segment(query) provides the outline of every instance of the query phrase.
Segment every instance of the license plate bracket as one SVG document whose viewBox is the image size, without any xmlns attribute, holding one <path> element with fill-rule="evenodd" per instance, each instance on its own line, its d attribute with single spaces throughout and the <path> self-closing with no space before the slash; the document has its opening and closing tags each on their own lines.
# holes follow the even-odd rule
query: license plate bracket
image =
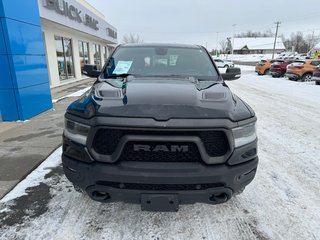
<svg viewBox="0 0 320 240">
<path fill-rule="evenodd" d="M 173 212 L 177 212 L 179 209 L 179 204 L 178 195 L 176 194 L 141 194 L 141 210 L 144 211 L 150 211 Z"/>
</svg>

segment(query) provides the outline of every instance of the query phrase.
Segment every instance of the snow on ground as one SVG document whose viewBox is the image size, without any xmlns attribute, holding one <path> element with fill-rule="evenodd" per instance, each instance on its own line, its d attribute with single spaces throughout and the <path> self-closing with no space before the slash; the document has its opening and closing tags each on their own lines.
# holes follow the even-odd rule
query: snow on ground
<svg viewBox="0 0 320 240">
<path fill-rule="evenodd" d="M 74 93 L 67 95 L 66 98 L 73 97 L 80 97 L 81 96 L 88 91 L 91 87 L 86 87 L 88 88 L 85 88 Z"/>
<path fill-rule="evenodd" d="M 26 191 L 27 188 L 38 186 L 44 180 L 44 176 L 52 171 L 53 168 L 57 167 L 60 163 L 60 159 L 62 151 L 61 147 L 55 151 L 35 170 L 30 175 L 26 177 L 26 179 L 21 182 L 15 187 L 14 191 L 12 191 L 5 196 L 5 197 L 0 200 L 0 203 L 5 203 L 22 196 L 25 195 L 29 195 Z"/>
<path fill-rule="evenodd" d="M 245 55 L 239 54 L 234 54 L 233 56 L 230 54 L 224 54 L 219 57 L 222 59 L 226 59 L 234 61 L 249 62 L 258 62 L 261 60 L 271 59 L 272 58 L 272 54 L 243 54 Z M 274 55 L 277 56 L 277 55 L 278 54 Z"/>
<path fill-rule="evenodd" d="M 53 99 L 53 101 L 51 102 L 55 103 L 67 98 L 74 97 L 79 97 L 81 96 L 88 91 L 91 87 L 87 87 L 87 88 L 82 89 L 78 91 L 62 97 L 58 99 Z"/>
<path fill-rule="evenodd" d="M 0 239 L 157 239 L 302 239 L 320 240 L 320 183 L 320 138 L 319 134 L 320 120 L 320 87 L 306 83 L 291 82 L 285 79 L 274 79 L 269 76 L 257 76 L 253 67 L 242 67 L 242 79 L 227 82 L 231 89 L 254 108 L 258 117 L 259 154 L 260 162 L 256 178 L 241 195 L 235 197 L 225 204 L 217 205 L 198 204 L 181 206 L 178 213 L 159 213 L 141 212 L 140 206 L 122 203 L 102 204 L 91 200 L 86 196 L 74 191 L 71 185 L 64 176 L 60 165 L 48 174 L 41 166 L 0 202 Z M 60 151 L 50 157 L 54 166 L 60 159 Z M 27 186 L 27 195 L 20 195 Z"/>
</svg>

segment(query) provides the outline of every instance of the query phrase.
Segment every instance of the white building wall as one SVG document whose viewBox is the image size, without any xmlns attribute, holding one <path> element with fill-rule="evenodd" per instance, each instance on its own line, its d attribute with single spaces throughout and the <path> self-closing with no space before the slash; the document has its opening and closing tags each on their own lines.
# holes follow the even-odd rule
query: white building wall
<svg viewBox="0 0 320 240">
<path fill-rule="evenodd" d="M 94 64 L 94 51 L 95 53 L 94 43 L 90 42 L 89 43 L 89 50 L 90 64 Z"/>
<path fill-rule="evenodd" d="M 48 70 L 49 75 L 50 85 L 52 87 L 60 85 L 60 81 L 59 77 L 58 66 L 56 51 L 55 41 L 54 36 L 54 32 L 50 31 L 49 29 L 43 28 L 45 46 L 46 50 L 46 54 Z"/>
<path fill-rule="evenodd" d="M 81 79 L 82 77 L 80 61 L 79 45 L 79 39 L 75 36 L 70 38 L 72 39 L 72 42 L 73 58 L 74 64 L 75 78 L 77 79 Z"/>
<path fill-rule="evenodd" d="M 60 1 L 38 0 L 39 11 L 40 15 L 44 38 L 50 83 L 51 87 L 53 87 L 72 81 L 80 80 L 86 77 L 81 74 L 81 68 L 79 50 L 79 40 L 89 43 L 89 52 L 90 64 L 94 64 L 94 44 L 100 45 L 101 53 L 101 67 L 105 64 L 104 51 L 104 47 L 109 46 L 111 47 L 117 44 L 117 29 L 105 21 L 105 16 L 100 12 L 84 0 L 70 0 Z M 56 48 L 55 36 L 58 36 L 72 39 L 73 61 L 73 65 L 75 77 L 74 78 L 60 81 Z M 57 10 L 57 6 L 53 4 L 60 3 L 59 8 L 63 7 L 64 12 L 66 10 L 64 5 L 60 5 L 65 2 L 68 3 L 69 8 L 77 9 L 77 13 L 79 13 L 80 21 L 69 14 L 61 14 L 61 12 Z M 86 21 L 87 17 L 90 20 L 88 25 Z"/>
<path fill-rule="evenodd" d="M 110 29 L 117 32 L 116 28 L 107 22 L 105 20 L 104 15 L 96 10 L 89 4 L 84 1 L 66 0 L 69 5 L 74 7 L 78 9 L 81 13 L 81 17 L 83 17 L 87 14 L 92 17 L 98 22 L 97 25 L 98 29 L 94 29 L 85 25 L 84 22 L 80 23 L 64 15 L 57 13 L 54 9 L 50 9 L 45 7 L 48 0 L 38 0 L 38 2 L 40 17 L 43 19 L 49 20 L 50 22 L 58 24 L 62 26 L 68 26 L 68 28 L 77 30 L 92 36 L 100 38 L 110 42 L 111 43 L 117 43 L 117 37 L 109 35 L 107 30 Z"/>
<path fill-rule="evenodd" d="M 90 64 L 94 64 L 94 44 L 99 44 L 101 48 L 101 62 L 103 67 L 105 62 L 104 59 L 103 51 L 104 46 L 110 46 L 112 45 L 108 42 L 99 38 L 88 35 L 78 31 L 71 29 L 52 23 L 46 21 L 42 19 L 42 26 L 46 48 L 47 60 L 48 68 L 50 83 L 51 87 L 55 87 L 67 82 L 76 81 L 87 77 L 82 75 L 81 71 L 79 51 L 78 42 L 80 41 L 89 42 L 89 50 Z M 58 36 L 72 39 L 73 61 L 74 65 L 75 77 L 71 79 L 60 81 L 58 67 L 56 49 L 55 36 Z"/>
</svg>

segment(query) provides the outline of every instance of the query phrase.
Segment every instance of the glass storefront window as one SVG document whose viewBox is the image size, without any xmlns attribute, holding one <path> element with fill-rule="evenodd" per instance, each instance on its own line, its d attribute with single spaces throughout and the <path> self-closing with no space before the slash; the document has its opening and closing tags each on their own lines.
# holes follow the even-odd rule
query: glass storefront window
<svg viewBox="0 0 320 240">
<path fill-rule="evenodd" d="M 90 64 L 89 51 L 89 43 L 87 42 L 79 41 L 79 49 L 80 63 L 81 69 L 83 68 L 85 64 Z"/>
<path fill-rule="evenodd" d="M 108 57 L 108 50 L 106 46 L 104 48 L 104 55 L 105 63 L 107 61 Z"/>
<path fill-rule="evenodd" d="M 113 47 L 108 47 L 109 56 L 112 54 L 115 48 Z"/>
<path fill-rule="evenodd" d="M 98 70 L 102 69 L 101 68 L 101 49 L 100 45 L 96 44 L 94 44 L 94 63 L 97 67 Z"/>
<path fill-rule="evenodd" d="M 68 79 L 73 78 L 75 77 L 73 60 L 72 41 L 71 39 L 58 36 L 55 36 L 56 48 L 57 58 L 58 64 L 58 68 L 60 80 L 64 80 Z"/>
</svg>

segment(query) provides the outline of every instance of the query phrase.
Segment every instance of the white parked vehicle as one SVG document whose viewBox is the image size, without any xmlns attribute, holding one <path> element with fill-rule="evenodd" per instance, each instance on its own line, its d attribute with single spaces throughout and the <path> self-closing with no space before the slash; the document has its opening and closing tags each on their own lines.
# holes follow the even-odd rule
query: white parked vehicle
<svg viewBox="0 0 320 240">
<path fill-rule="evenodd" d="M 218 68 L 223 68 L 234 67 L 234 63 L 230 61 L 226 60 L 218 59 L 213 59 Z"/>
<path fill-rule="evenodd" d="M 278 59 L 286 60 L 287 59 L 299 59 L 298 57 L 298 53 L 296 52 L 283 52 L 279 54 L 277 58 Z"/>
</svg>

